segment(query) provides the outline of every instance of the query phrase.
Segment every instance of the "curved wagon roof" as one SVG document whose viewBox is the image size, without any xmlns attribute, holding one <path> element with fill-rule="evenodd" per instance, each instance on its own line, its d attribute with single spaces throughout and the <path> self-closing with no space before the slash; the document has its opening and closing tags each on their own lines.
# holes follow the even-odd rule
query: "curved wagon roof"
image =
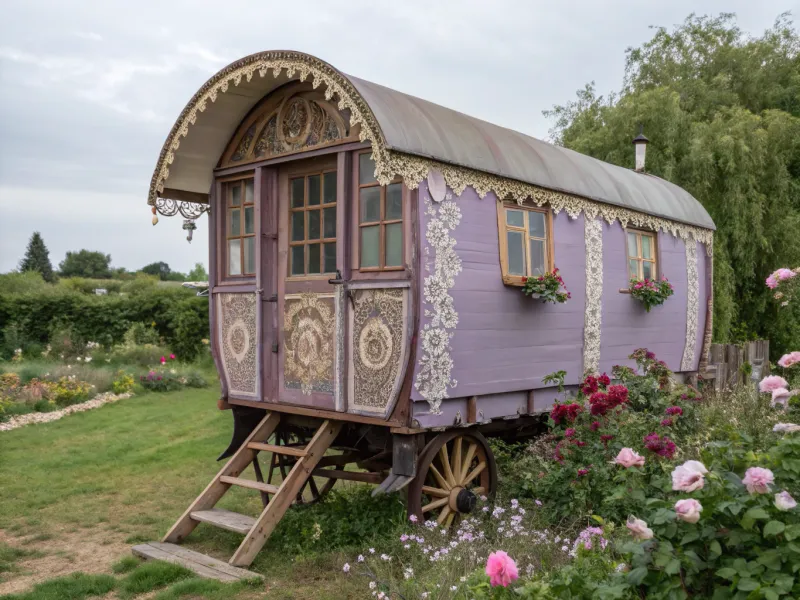
<svg viewBox="0 0 800 600">
<path fill-rule="evenodd" d="M 714 223 L 702 204 L 684 189 L 661 178 L 620 167 L 441 106 L 341 72 L 315 57 L 298 52 L 272 51 L 252 55 L 231 64 L 212 77 L 195 95 L 180 115 L 164 145 L 151 182 L 149 201 L 152 205 L 158 197 L 199 202 L 206 201 L 217 161 L 241 121 L 263 96 L 280 86 L 294 80 L 310 78 L 316 86 L 322 84 L 342 108 L 350 109 L 352 121 L 362 123 L 362 135 L 371 141 L 377 155 L 409 155 L 622 207 L 637 212 L 706 229 L 715 229 Z"/>
</svg>

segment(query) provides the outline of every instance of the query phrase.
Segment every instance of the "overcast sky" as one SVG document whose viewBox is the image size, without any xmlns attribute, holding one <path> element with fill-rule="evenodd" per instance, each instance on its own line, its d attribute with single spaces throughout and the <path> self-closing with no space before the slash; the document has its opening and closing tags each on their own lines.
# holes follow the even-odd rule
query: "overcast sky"
<svg viewBox="0 0 800 600">
<path fill-rule="evenodd" d="M 651 38 L 650 25 L 676 25 L 693 11 L 699 14 L 737 13 L 740 27 L 759 36 L 781 12 L 792 11 L 800 21 L 800 0 L 632 0 L 393 0 L 213 1 L 136 0 L 132 1 L 0 0 L 0 273 L 15 268 L 34 229 L 42 232 L 55 267 L 68 250 L 90 249 L 112 254 L 112 265 L 135 269 L 163 259 L 175 270 L 188 271 L 195 262 L 207 263 L 207 220 L 202 217 L 192 245 L 186 243 L 181 218 L 164 218 L 153 228 L 146 196 L 155 161 L 173 122 L 191 96 L 216 70 L 247 54 L 268 49 L 292 49 L 314 54 L 340 70 L 545 139 L 550 125 L 541 111 L 571 99 L 577 89 L 594 79 L 601 94 L 621 87 L 626 49 Z"/>
</svg>

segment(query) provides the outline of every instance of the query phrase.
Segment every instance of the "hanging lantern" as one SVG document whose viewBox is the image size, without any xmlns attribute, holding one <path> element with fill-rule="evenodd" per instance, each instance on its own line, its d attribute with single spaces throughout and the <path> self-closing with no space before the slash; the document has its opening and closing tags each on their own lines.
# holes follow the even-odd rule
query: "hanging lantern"
<svg viewBox="0 0 800 600">
<path fill-rule="evenodd" d="M 193 235 L 193 231 L 197 229 L 196 222 L 192 219 L 185 219 L 182 228 L 188 232 L 187 238 L 186 238 L 189 243 L 191 243 Z"/>
</svg>

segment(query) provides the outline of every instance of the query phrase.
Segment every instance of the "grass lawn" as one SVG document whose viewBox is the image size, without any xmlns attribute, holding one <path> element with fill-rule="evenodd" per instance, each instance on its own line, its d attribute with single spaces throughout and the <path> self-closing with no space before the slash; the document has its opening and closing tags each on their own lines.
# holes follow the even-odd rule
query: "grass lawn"
<svg viewBox="0 0 800 600">
<path fill-rule="evenodd" d="M 32 585 L 56 576 L 79 572 L 104 576 L 112 574 L 112 565 L 128 555 L 131 544 L 159 539 L 220 468 L 215 459 L 228 444 L 232 428 L 231 414 L 216 410 L 217 388 L 158 394 L 145 394 L 53 422 L 0 433 L 0 594 L 28 591 Z M 225 598 L 337 599 L 361 597 L 364 585 L 340 574 L 345 555 L 325 550 L 324 544 L 308 557 L 294 557 L 271 541 L 250 568 L 267 576 L 259 588 L 245 587 L 225 588 L 184 578 L 161 593 L 166 597 Z M 239 535 L 201 524 L 185 543 L 187 547 L 227 560 L 241 539 Z M 254 515 L 261 511 L 258 493 L 235 487 L 218 506 Z M 26 600 L 73 597 L 46 592 L 18 597 Z M 117 575 L 119 598 L 137 597 Z"/>
</svg>

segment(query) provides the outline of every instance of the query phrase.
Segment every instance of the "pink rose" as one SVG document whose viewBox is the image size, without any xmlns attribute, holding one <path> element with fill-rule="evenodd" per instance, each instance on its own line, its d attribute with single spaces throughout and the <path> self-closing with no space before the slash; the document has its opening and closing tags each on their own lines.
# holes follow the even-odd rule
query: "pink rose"
<svg viewBox="0 0 800 600">
<path fill-rule="evenodd" d="M 626 525 L 635 539 L 641 541 L 647 540 L 653 538 L 653 531 L 648 527 L 646 522 L 629 515 Z"/>
<path fill-rule="evenodd" d="M 166 363 L 166 359 L 163 355 L 160 360 L 161 363 L 164 364 Z"/>
<path fill-rule="evenodd" d="M 772 391 L 771 407 L 774 407 L 779 404 L 786 408 L 789 398 L 795 395 L 796 392 L 792 391 L 791 392 L 785 388 L 779 388 Z"/>
<path fill-rule="evenodd" d="M 782 511 L 786 511 L 794 509 L 798 505 L 794 498 L 785 490 L 780 493 L 775 495 L 775 499 L 774 503 L 777 509 Z"/>
<path fill-rule="evenodd" d="M 674 469 L 672 473 L 673 489 L 674 491 L 692 492 L 703 488 L 704 484 L 704 476 L 708 471 L 703 464 L 695 460 L 690 460 Z"/>
<path fill-rule="evenodd" d="M 784 388 L 788 388 L 788 382 L 783 378 L 776 375 L 764 377 L 759 384 L 759 390 L 763 393 L 770 393 L 777 389 Z"/>
<path fill-rule="evenodd" d="M 768 469 L 757 467 L 751 467 L 746 472 L 742 482 L 746 487 L 750 494 L 763 494 L 770 492 L 770 486 L 774 481 L 774 474 Z"/>
<path fill-rule="evenodd" d="M 630 448 L 623 448 L 616 457 L 613 462 L 627 468 L 635 466 L 639 467 L 644 466 L 645 461 L 644 457 L 640 455 Z"/>
<path fill-rule="evenodd" d="M 176 359 L 176 355 L 174 354 L 170 354 L 170 358 L 171 360 L 175 360 Z"/>
<path fill-rule="evenodd" d="M 683 499 L 678 501 L 677 501 L 674 508 L 678 519 L 688 523 L 697 523 L 700 518 L 700 514 L 703 509 L 701 503 L 694 499 Z"/>
<path fill-rule="evenodd" d="M 800 351 L 794 351 L 784 355 L 778 360 L 778 365 L 784 368 L 789 368 L 796 364 L 800 363 Z"/>
<path fill-rule="evenodd" d="M 487 561 L 485 572 L 490 578 L 490 583 L 492 587 L 500 586 L 504 587 L 508 587 L 510 583 L 518 578 L 518 572 L 516 564 L 504 551 L 497 551 L 490 554 Z"/>
</svg>

